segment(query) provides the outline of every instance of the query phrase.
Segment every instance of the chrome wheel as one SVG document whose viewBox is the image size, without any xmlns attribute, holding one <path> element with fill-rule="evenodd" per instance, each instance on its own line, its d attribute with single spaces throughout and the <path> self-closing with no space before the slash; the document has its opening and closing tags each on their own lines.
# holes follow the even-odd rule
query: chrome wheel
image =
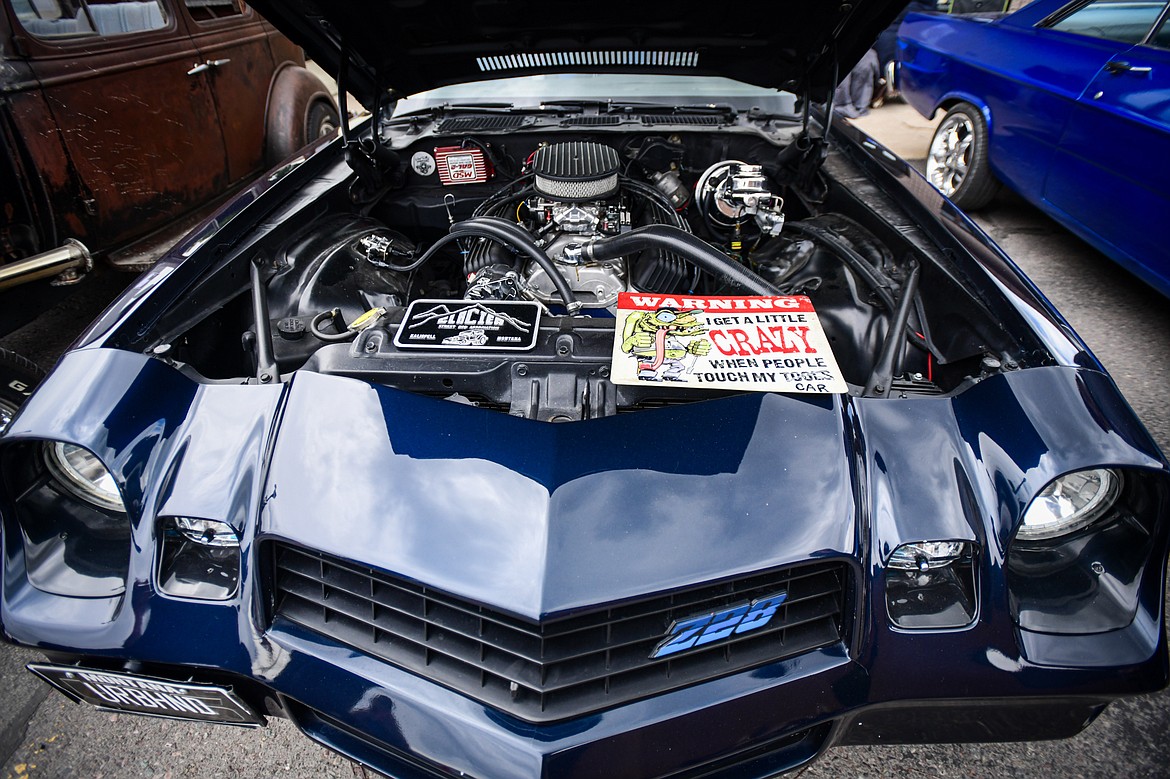
<svg viewBox="0 0 1170 779">
<path fill-rule="evenodd" d="M 932 139 L 926 164 L 927 176 L 930 182 L 946 196 L 952 197 L 967 177 L 973 161 L 972 157 L 975 134 L 974 125 L 970 118 L 960 112 L 947 115 L 938 127 Z"/>
<path fill-rule="evenodd" d="M 1000 185 L 990 167 L 988 122 L 979 108 L 969 103 L 961 102 L 952 106 L 940 123 L 931 140 L 926 161 L 926 175 L 931 184 L 963 210 L 973 211 L 987 205 L 994 197 Z"/>
</svg>

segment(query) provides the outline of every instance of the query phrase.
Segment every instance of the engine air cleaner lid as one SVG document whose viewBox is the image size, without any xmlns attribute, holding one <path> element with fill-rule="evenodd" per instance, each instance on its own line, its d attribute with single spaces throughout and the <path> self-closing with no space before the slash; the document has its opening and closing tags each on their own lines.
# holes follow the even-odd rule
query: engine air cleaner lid
<svg viewBox="0 0 1170 779">
<path fill-rule="evenodd" d="M 601 144 L 581 141 L 575 141 L 547 145 L 538 149 L 533 158 L 532 167 L 535 174 L 534 188 L 539 192 L 554 199 L 576 201 L 605 199 L 617 193 L 618 187 L 618 175 L 621 165 L 620 157 L 614 148 Z"/>
</svg>

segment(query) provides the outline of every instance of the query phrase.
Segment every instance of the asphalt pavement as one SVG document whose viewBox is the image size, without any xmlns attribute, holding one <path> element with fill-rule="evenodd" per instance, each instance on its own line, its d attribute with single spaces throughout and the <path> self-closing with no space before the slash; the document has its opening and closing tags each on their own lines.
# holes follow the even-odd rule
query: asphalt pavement
<svg viewBox="0 0 1170 779">
<path fill-rule="evenodd" d="M 34 652 L 0 644 L 0 778 L 75 777 L 82 779 L 329 777 L 353 777 L 355 771 L 347 761 L 307 741 L 287 722 L 275 720 L 259 731 L 103 713 L 70 702 L 29 675 L 22 666 L 39 658 Z M 1020 199 L 1004 194 L 975 218 L 981 227 L 1000 243 L 1066 317 L 1107 368 L 1164 451 L 1170 449 L 1170 415 L 1165 407 L 1170 376 L 1170 307 L 1167 301 Z M 910 774 L 938 777 L 1170 777 L 1170 695 L 1165 692 L 1115 703 L 1087 731 L 1074 738 L 1058 742 L 838 748 L 800 774 L 805 779 L 837 777 L 898 777 Z M 81 329 L 129 282 L 129 277 L 100 272 L 69 299 L 28 326 L 0 340 L 0 345 L 18 350 L 48 368 Z M 897 102 L 854 121 L 871 136 L 911 162 L 922 163 L 933 124 Z"/>
</svg>

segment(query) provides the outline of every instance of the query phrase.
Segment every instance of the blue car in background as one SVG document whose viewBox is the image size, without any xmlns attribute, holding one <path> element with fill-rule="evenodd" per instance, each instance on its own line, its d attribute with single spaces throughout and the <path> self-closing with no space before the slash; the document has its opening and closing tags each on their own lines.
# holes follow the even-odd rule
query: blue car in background
<svg viewBox="0 0 1170 779">
<path fill-rule="evenodd" d="M 970 211 L 986 204 L 1003 183 L 1164 294 L 1170 294 L 1170 249 L 1164 225 L 1170 214 L 1170 15 L 1166 0 L 1040 0 L 999 19 L 911 14 L 900 29 L 901 78 L 906 100 L 925 116 L 946 112 L 931 141 L 927 162 L 927 178 L 958 205 Z"/>
</svg>

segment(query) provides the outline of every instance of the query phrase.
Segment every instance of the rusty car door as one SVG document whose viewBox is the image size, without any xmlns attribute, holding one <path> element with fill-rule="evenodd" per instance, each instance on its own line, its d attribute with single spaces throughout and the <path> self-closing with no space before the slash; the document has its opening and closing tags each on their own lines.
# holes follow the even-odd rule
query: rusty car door
<svg viewBox="0 0 1170 779">
<path fill-rule="evenodd" d="M 193 41 L 208 69 L 208 78 L 221 122 L 221 129 L 226 150 L 229 176 L 233 182 L 250 177 L 261 170 L 264 162 L 266 101 L 274 69 L 274 61 L 269 39 L 273 29 L 254 10 L 237 0 L 174 0 L 177 10 L 187 12 Z"/>
<path fill-rule="evenodd" d="M 169 0 L 106 2 L 94 0 L 11 0 L 15 18 L 14 45 L 26 56 L 40 88 L 11 96 L 12 109 L 38 173 L 49 191 L 59 233 L 84 240 L 97 248 L 109 249 L 152 230 L 225 190 L 231 182 L 210 82 L 182 17 L 174 12 Z"/>
</svg>

